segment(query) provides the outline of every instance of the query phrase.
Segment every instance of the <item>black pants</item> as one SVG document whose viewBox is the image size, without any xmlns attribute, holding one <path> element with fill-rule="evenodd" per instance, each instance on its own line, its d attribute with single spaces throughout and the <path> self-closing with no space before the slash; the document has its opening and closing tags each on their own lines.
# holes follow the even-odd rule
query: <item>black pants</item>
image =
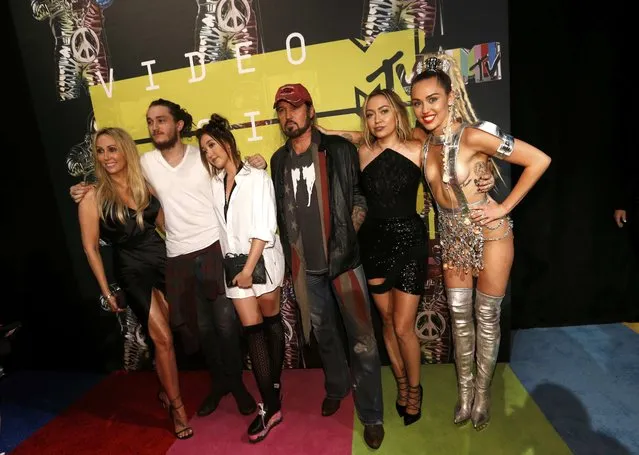
<svg viewBox="0 0 639 455">
<path fill-rule="evenodd" d="M 221 387 L 225 390 L 231 390 L 241 379 L 243 367 L 243 361 L 241 343 L 241 326 L 232 301 L 223 294 L 218 295 L 215 299 L 207 298 L 203 288 L 204 284 L 201 256 L 198 256 L 195 261 L 198 290 L 197 295 L 197 316 L 198 334 L 205 361 L 213 379 L 215 386 Z"/>
</svg>

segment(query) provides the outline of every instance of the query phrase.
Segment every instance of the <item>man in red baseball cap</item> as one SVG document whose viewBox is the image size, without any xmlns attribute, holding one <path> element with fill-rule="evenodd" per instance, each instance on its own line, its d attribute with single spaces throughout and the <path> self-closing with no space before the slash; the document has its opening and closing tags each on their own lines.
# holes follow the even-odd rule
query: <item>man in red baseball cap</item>
<svg viewBox="0 0 639 455">
<path fill-rule="evenodd" d="M 274 153 L 270 162 L 277 204 L 277 219 L 281 240 L 301 315 L 301 324 L 305 339 L 309 343 L 311 327 L 317 341 L 325 377 L 326 394 L 322 404 L 322 415 L 329 416 L 335 413 L 352 386 L 357 414 L 364 426 L 364 439 L 369 447 L 377 450 L 384 437 L 381 377 L 381 365 L 371 317 L 369 295 L 359 252 L 357 233 L 366 216 L 367 204 L 359 185 L 359 162 L 357 150 L 352 143 L 337 135 L 324 135 L 313 125 L 316 115 L 311 96 L 302 84 L 292 83 L 281 86 L 276 92 L 274 103 L 281 129 L 288 141 Z M 351 361 L 350 374 L 340 331 L 338 308 L 348 336 Z"/>
<path fill-rule="evenodd" d="M 294 84 L 289 84 L 281 86 L 278 90 L 275 97 L 273 108 L 276 108 L 279 101 L 285 101 L 291 104 L 295 107 L 300 107 L 302 104 L 313 105 L 312 99 L 307 89 L 302 84 L 296 83 Z"/>
</svg>

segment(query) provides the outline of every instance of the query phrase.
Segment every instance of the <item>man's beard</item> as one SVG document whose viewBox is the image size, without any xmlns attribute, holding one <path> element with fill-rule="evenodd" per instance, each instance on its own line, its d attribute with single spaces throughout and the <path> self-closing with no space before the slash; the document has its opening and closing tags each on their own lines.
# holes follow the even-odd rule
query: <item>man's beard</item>
<svg viewBox="0 0 639 455">
<path fill-rule="evenodd" d="M 305 124 L 300 128 L 295 129 L 291 131 L 287 129 L 286 124 L 282 129 L 282 131 L 284 135 L 291 139 L 294 139 L 301 136 L 303 134 L 311 127 L 312 123 L 312 119 L 311 117 L 307 117 Z"/>
<path fill-rule="evenodd" d="M 152 142 L 155 148 L 160 151 L 168 150 L 172 148 L 177 144 L 178 140 L 178 135 L 176 134 L 172 134 L 165 142 L 159 143 L 157 142 L 151 137 Z"/>
</svg>

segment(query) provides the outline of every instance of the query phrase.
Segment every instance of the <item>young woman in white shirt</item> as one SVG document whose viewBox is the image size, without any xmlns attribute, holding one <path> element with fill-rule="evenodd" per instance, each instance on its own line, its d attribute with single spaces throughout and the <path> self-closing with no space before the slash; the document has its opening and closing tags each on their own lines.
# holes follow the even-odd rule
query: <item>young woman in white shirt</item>
<svg viewBox="0 0 639 455">
<path fill-rule="evenodd" d="M 253 168 L 247 163 L 243 163 L 228 120 L 214 113 L 208 123 L 195 132 L 199 142 L 202 160 L 211 175 L 214 200 L 214 210 L 220 224 L 220 245 L 224 256 L 242 254 L 247 255 L 246 263 L 241 271 L 233 277 L 226 276 L 226 296 L 232 299 L 246 334 L 252 368 L 263 402 L 259 404 L 259 413 L 248 428 L 249 442 L 258 442 L 265 438 L 271 429 L 282 421 L 280 387 L 280 378 L 284 356 L 284 331 L 280 314 L 280 291 L 284 274 L 284 255 L 277 231 L 276 205 L 272 180 L 265 170 Z M 266 284 L 253 284 L 253 271 L 262 256 L 266 270 Z"/>
</svg>

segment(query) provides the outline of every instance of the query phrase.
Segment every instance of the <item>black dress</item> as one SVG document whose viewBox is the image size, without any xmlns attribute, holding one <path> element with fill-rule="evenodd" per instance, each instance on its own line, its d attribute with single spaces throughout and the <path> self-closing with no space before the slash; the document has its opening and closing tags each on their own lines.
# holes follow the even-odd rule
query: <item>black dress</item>
<svg viewBox="0 0 639 455">
<path fill-rule="evenodd" d="M 165 243 L 155 229 L 155 221 L 161 207 L 160 202 L 152 195 L 149 204 L 143 212 L 144 229 L 140 228 L 137 223 L 134 210 L 129 208 L 129 216 L 123 225 L 119 220 L 109 218 L 100 221 L 100 237 L 112 245 L 114 262 L 114 273 L 117 284 L 124 290 L 127 302 L 143 326 L 148 330 L 148 321 L 151 302 L 151 292 L 154 287 L 165 293 L 165 280 L 166 248 Z"/>
<path fill-rule="evenodd" d="M 367 165 L 361 173 L 361 184 L 367 200 L 368 210 L 365 221 L 359 232 L 359 237 L 366 279 L 386 278 L 385 283 L 378 285 L 368 285 L 371 293 L 382 293 L 394 288 L 410 294 L 422 295 L 426 276 L 427 254 L 427 235 L 424 222 L 416 211 L 417 192 L 422 176 L 421 169 L 409 159 L 395 151 L 387 148 Z"/>
</svg>

